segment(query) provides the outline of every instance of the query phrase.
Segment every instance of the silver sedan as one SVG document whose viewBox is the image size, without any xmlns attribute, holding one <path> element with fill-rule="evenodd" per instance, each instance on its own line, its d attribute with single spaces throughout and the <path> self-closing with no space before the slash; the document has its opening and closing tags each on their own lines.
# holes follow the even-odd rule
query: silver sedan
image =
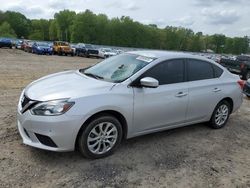
<svg viewBox="0 0 250 188">
<path fill-rule="evenodd" d="M 242 91 L 243 83 L 240 79 L 215 62 L 196 56 L 180 53 L 156 51 L 136 51 L 122 54 L 105 60 L 89 68 L 53 74 L 42 78 L 28 85 L 21 94 L 18 106 L 18 128 L 24 143 L 31 146 L 52 151 L 72 151 L 77 147 L 86 158 L 98 158 L 108 156 L 118 147 L 122 140 L 142 135 L 208 121 L 211 127 L 217 129 L 225 126 L 231 113 L 237 110 L 242 105 Z"/>
</svg>

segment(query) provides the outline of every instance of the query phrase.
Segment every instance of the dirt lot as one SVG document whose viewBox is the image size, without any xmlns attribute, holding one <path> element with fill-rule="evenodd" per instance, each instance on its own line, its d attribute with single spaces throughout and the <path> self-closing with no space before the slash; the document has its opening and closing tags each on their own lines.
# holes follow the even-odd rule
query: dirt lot
<svg viewBox="0 0 250 188">
<path fill-rule="evenodd" d="M 98 160 L 88 160 L 82 157 L 78 152 L 62 153 L 56 153 L 36 149 L 23 145 L 16 127 L 16 106 L 21 90 L 31 81 L 47 74 L 65 70 L 80 68 L 97 62 L 99 60 L 74 57 L 45 56 L 41 56 L 25 53 L 18 50 L 0 49 L 0 170 L 0 187 L 103 187 L 205 187 L 237 187 L 241 188 L 250 187 L 250 101 L 245 99 L 243 105 L 239 111 L 231 116 L 228 125 L 224 129 L 218 130 L 213 130 L 202 124 L 177 129 L 140 137 L 123 142 L 121 146 L 115 154 L 107 158 Z"/>
</svg>

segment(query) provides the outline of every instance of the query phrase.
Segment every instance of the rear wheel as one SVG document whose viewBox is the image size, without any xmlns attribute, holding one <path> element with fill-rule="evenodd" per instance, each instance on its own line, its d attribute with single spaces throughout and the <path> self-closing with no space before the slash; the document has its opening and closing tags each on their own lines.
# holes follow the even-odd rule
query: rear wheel
<svg viewBox="0 0 250 188">
<path fill-rule="evenodd" d="M 104 115 L 98 117 L 90 122 L 84 130 L 82 131 L 78 141 L 79 150 L 85 157 L 95 159 L 105 157 L 113 153 L 120 143 L 122 138 L 122 128 L 121 124 L 115 117 L 108 115 Z"/>
<path fill-rule="evenodd" d="M 212 128 L 217 129 L 224 127 L 226 124 L 230 115 L 231 110 L 232 106 L 225 100 L 223 101 L 221 101 L 216 107 L 214 111 L 210 121 L 209 124 Z"/>
</svg>

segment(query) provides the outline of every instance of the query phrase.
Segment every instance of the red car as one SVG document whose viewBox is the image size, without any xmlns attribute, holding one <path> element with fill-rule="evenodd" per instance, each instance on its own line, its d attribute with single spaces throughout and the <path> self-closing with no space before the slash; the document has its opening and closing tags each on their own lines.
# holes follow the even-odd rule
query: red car
<svg viewBox="0 0 250 188">
<path fill-rule="evenodd" d="M 24 51 L 27 52 L 31 53 L 32 51 L 32 47 L 34 42 L 29 41 L 29 42 L 26 43 L 24 47 Z"/>
</svg>

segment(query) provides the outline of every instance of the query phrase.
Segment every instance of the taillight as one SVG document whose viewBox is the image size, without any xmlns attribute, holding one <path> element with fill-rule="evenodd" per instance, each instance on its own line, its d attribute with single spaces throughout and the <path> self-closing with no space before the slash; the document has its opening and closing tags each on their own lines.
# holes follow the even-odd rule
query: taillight
<svg viewBox="0 0 250 188">
<path fill-rule="evenodd" d="M 242 63 L 240 66 L 241 69 L 244 69 L 245 65 L 245 64 Z"/>
<path fill-rule="evenodd" d="M 239 84 L 239 85 L 241 89 L 243 89 L 245 84 L 245 81 L 244 80 L 240 80 L 236 82 Z"/>
</svg>

